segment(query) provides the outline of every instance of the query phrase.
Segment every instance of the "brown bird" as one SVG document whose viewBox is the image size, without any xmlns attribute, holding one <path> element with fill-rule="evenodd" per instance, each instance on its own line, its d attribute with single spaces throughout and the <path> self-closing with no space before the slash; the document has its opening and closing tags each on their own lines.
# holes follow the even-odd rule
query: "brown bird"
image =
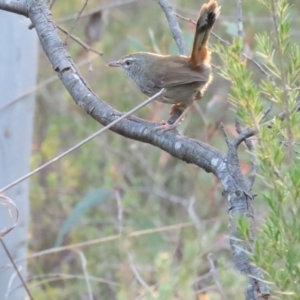
<svg viewBox="0 0 300 300">
<path fill-rule="evenodd" d="M 200 100 L 212 79 L 210 62 L 211 58 L 210 53 L 207 47 L 209 37 L 216 19 L 219 16 L 221 8 L 215 0 L 211 0 L 207 3 L 203 4 L 197 22 L 192 52 L 190 57 L 184 56 L 159 55 L 154 53 L 142 52 L 130 54 L 117 61 L 109 63 L 108 66 L 115 67 L 120 67 L 134 82 L 143 93 L 150 97 L 156 94 L 163 88 L 167 90 L 156 100 L 165 103 L 173 104 L 171 109 L 170 116 L 168 123 L 172 128 L 176 127 L 178 123 L 192 104 L 194 100 Z"/>
</svg>

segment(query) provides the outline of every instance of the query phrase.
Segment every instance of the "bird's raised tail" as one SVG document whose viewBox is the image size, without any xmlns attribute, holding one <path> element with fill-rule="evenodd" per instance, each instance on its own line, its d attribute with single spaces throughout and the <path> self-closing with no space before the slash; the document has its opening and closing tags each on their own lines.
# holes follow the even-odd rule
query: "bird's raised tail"
<svg viewBox="0 0 300 300">
<path fill-rule="evenodd" d="M 195 35 L 192 53 L 190 59 L 191 65 L 197 66 L 202 63 L 210 60 L 210 55 L 207 46 L 208 40 L 214 24 L 220 13 L 221 8 L 215 0 L 211 0 L 207 3 L 203 4 L 200 10 L 199 16 L 197 22 Z"/>
</svg>

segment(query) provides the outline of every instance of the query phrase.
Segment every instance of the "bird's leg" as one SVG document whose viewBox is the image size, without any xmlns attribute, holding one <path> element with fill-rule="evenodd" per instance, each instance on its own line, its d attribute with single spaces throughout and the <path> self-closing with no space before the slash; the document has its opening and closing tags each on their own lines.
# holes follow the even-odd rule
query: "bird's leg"
<svg viewBox="0 0 300 300">
<path fill-rule="evenodd" d="M 188 106 L 187 107 L 179 104 L 174 104 L 172 107 L 170 114 L 169 113 L 170 117 L 169 119 L 166 123 L 164 120 L 163 124 L 155 128 L 155 130 L 166 131 L 172 130 L 176 129 L 180 122 L 181 121 L 184 119 L 185 115 L 190 108 L 191 107 L 190 105 Z"/>
<path fill-rule="evenodd" d="M 174 127 L 175 129 L 179 124 L 181 120 L 182 122 L 185 118 L 186 113 L 187 113 L 191 106 L 189 106 L 184 109 L 184 110 L 180 112 L 180 115 L 176 118 L 174 122 L 173 121 L 174 118 L 172 118 L 173 116 L 172 114 L 171 117 L 168 121 L 169 122 L 167 122 L 170 127 Z"/>
</svg>

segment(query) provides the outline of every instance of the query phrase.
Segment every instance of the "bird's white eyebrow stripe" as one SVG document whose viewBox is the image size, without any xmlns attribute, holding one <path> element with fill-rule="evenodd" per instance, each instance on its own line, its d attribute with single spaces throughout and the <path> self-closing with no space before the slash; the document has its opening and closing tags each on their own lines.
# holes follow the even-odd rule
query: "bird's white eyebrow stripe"
<svg viewBox="0 0 300 300">
<path fill-rule="evenodd" d="M 135 59 L 131 57 L 127 57 L 129 58 L 125 58 L 122 60 L 127 61 L 133 61 Z"/>
</svg>

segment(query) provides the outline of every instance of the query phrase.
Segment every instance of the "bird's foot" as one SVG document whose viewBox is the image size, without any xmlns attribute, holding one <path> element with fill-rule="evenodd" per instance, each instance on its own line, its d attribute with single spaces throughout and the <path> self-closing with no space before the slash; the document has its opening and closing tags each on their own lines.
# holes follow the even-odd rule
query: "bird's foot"
<svg viewBox="0 0 300 300">
<path fill-rule="evenodd" d="M 159 126 L 155 128 L 155 131 L 160 131 L 158 132 L 164 133 L 168 131 L 176 130 L 177 133 L 177 129 L 176 129 L 178 125 L 178 123 L 173 124 L 169 124 L 169 123 L 163 120 L 164 121 L 161 121 Z"/>
</svg>

